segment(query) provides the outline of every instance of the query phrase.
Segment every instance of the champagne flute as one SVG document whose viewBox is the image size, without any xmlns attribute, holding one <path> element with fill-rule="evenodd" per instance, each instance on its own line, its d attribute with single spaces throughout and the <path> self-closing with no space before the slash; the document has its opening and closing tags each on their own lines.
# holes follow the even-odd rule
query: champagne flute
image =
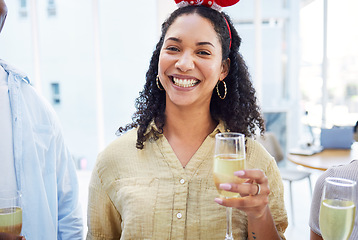
<svg viewBox="0 0 358 240">
<path fill-rule="evenodd" d="M 22 226 L 22 218 L 21 197 L 21 193 L 18 191 L 0 191 L 0 232 L 13 234 L 14 235 L 19 235 L 21 234 Z"/>
<path fill-rule="evenodd" d="M 347 240 L 351 235 L 355 219 L 355 215 L 356 205 L 355 207 L 356 182 L 351 180 L 340 178 L 329 177 L 325 179 L 325 181 L 322 196 L 319 219 L 319 223 L 322 236 L 324 240 Z"/>
<path fill-rule="evenodd" d="M 213 172 L 214 180 L 217 189 L 221 197 L 228 198 L 240 197 L 240 194 L 220 189 L 219 185 L 223 183 L 241 183 L 246 180 L 234 176 L 234 172 L 245 169 L 246 165 L 245 156 L 245 138 L 243 134 L 230 132 L 222 133 L 216 134 Z M 231 206 L 226 208 L 227 225 L 226 236 L 225 240 L 233 240 L 232 231 L 232 210 Z"/>
</svg>

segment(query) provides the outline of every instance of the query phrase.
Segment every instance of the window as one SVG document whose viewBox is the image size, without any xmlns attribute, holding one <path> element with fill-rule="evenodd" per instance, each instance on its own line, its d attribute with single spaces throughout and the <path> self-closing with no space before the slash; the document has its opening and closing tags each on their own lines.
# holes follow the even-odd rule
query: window
<svg viewBox="0 0 358 240">
<path fill-rule="evenodd" d="M 354 30 L 358 23 L 358 18 L 356 11 L 358 4 L 357 0 L 343 0 L 341 1 L 328 1 L 327 12 L 327 66 L 326 87 L 324 88 L 322 71 L 323 45 L 323 16 L 324 8 L 323 1 L 315 1 L 303 8 L 301 12 L 302 57 L 302 61 L 300 79 L 302 98 L 302 103 L 308 113 L 307 118 L 308 125 L 318 128 L 325 127 L 329 128 L 333 126 L 354 126 L 358 118 L 358 48 L 357 46 L 358 36 L 355 30 Z M 323 89 L 327 94 L 327 99 L 323 98 Z M 316 131 L 317 136 L 320 131 Z M 326 114 L 322 114 L 324 110 Z"/>
<path fill-rule="evenodd" d="M 20 17 L 27 17 L 28 11 L 27 4 L 27 0 L 20 0 L 20 4 L 19 13 Z"/>
<path fill-rule="evenodd" d="M 55 0 L 48 0 L 48 5 L 47 9 L 49 18 L 51 16 L 55 16 L 56 14 L 56 9 Z"/>
<path fill-rule="evenodd" d="M 51 83 L 52 94 L 53 104 L 56 105 L 60 104 L 61 100 L 60 99 L 60 90 L 59 83 Z"/>
</svg>

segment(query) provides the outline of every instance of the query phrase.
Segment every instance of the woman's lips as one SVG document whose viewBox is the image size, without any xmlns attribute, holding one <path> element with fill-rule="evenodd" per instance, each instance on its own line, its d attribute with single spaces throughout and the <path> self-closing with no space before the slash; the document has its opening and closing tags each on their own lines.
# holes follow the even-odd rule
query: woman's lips
<svg viewBox="0 0 358 240">
<path fill-rule="evenodd" d="M 173 83 L 177 86 L 186 88 L 188 87 L 192 87 L 196 85 L 198 82 L 199 84 L 199 80 L 195 79 L 185 79 L 174 77 L 172 77 L 172 79 Z"/>
</svg>

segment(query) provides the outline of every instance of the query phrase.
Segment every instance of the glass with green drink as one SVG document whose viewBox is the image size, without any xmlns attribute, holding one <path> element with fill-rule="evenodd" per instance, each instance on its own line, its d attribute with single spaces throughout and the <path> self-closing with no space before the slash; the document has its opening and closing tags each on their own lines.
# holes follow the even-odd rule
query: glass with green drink
<svg viewBox="0 0 358 240">
<path fill-rule="evenodd" d="M 355 204 L 356 192 L 356 182 L 351 180 L 341 178 L 329 177 L 325 179 L 322 197 L 320 210 L 319 221 L 320 228 L 322 236 L 324 240 L 347 240 L 351 235 L 355 219 L 355 214 L 356 208 Z"/>
<path fill-rule="evenodd" d="M 22 218 L 21 197 L 21 193 L 18 191 L 0 191 L 0 232 L 13 234 L 14 235 L 19 235 L 21 234 L 22 226 Z"/>
<path fill-rule="evenodd" d="M 231 198 L 240 197 L 240 194 L 238 193 L 227 191 L 220 189 L 220 184 L 225 183 L 242 183 L 246 180 L 234 176 L 234 172 L 241 170 L 246 169 L 245 135 L 240 133 L 227 132 L 216 134 L 215 148 L 214 157 L 214 163 L 213 170 L 214 182 L 221 197 L 227 198 Z M 227 228 L 226 233 L 225 240 L 233 240 L 232 227 L 232 207 L 226 207 L 227 221 Z"/>
</svg>

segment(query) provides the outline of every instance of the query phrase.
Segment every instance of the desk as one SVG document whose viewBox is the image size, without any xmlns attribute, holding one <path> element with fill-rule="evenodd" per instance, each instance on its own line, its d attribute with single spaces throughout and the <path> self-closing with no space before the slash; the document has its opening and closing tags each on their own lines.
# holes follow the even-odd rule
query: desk
<svg viewBox="0 0 358 240">
<path fill-rule="evenodd" d="M 328 168 L 334 166 L 347 164 L 356 158 L 358 161 L 358 147 L 357 143 L 352 145 L 352 149 L 326 149 L 319 153 L 309 156 L 290 154 L 288 154 L 287 159 L 293 163 L 309 168 L 325 171 Z"/>
</svg>

